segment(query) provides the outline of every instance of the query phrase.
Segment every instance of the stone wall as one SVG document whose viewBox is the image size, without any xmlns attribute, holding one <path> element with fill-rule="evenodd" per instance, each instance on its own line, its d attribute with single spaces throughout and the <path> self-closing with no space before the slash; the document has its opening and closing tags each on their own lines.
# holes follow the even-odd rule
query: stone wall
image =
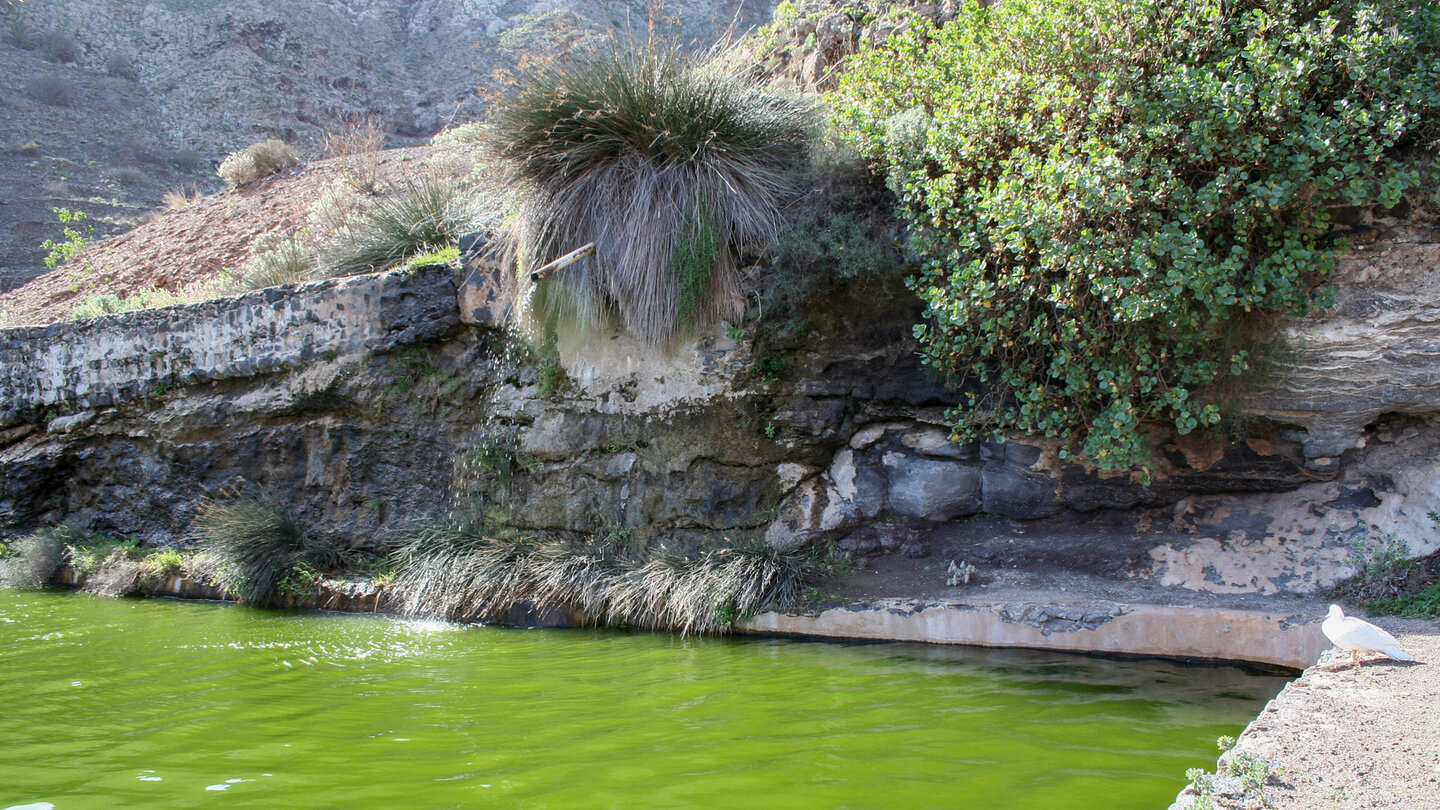
<svg viewBox="0 0 1440 810">
<path fill-rule="evenodd" d="M 117 404 L 182 386 L 293 369 L 322 357 L 371 353 L 442 336 L 459 326 L 454 270 L 437 267 L 318 281 L 291 287 L 270 288 L 235 297 L 43 326 L 0 330 L 0 427 Z"/>
</svg>

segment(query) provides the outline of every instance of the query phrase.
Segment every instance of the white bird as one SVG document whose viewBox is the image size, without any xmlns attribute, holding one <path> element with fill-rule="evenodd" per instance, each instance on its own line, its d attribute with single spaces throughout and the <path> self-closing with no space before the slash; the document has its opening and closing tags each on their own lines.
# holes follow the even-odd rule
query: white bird
<svg viewBox="0 0 1440 810">
<path fill-rule="evenodd" d="M 1339 606 L 1332 604 L 1321 627 L 1323 633 L 1336 647 L 1352 652 L 1352 666 L 1358 662 L 1358 652 L 1380 652 L 1395 660 L 1404 661 L 1413 660 L 1413 656 L 1400 647 L 1397 638 L 1375 625 L 1354 617 L 1346 617 Z"/>
</svg>

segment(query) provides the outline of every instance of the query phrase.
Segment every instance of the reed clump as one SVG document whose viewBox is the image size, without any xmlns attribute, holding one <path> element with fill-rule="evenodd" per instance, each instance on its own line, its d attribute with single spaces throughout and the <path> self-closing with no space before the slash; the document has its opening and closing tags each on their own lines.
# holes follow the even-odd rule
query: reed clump
<svg viewBox="0 0 1440 810">
<path fill-rule="evenodd" d="M 812 559 L 761 545 L 722 547 L 691 554 L 631 553 L 601 544 L 493 536 L 478 519 L 468 518 L 455 522 L 437 521 L 413 530 L 393 555 L 396 571 L 394 585 L 402 612 L 460 620 L 505 618 L 514 607 L 565 608 L 591 624 L 675 630 L 685 633 L 725 633 L 734 623 L 766 608 L 783 609 L 799 601 L 802 584 L 819 569 Z"/>
</svg>

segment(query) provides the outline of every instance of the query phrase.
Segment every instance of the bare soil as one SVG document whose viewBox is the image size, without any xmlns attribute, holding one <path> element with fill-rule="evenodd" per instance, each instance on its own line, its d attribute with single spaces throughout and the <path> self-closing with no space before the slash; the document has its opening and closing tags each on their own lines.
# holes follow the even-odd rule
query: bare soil
<svg viewBox="0 0 1440 810">
<path fill-rule="evenodd" d="M 226 270 L 238 270 L 250 256 L 253 240 L 266 233 L 303 228 L 309 208 L 330 185 L 344 178 L 343 166 L 337 160 L 315 161 L 239 188 L 201 197 L 180 210 L 163 210 L 139 226 L 90 248 L 79 258 L 0 296 L 0 325 L 11 326 L 45 324 L 67 319 L 76 306 L 90 296 L 107 293 L 123 297 L 155 286 L 173 292 L 211 279 Z M 465 158 L 465 148 L 413 147 L 382 151 L 377 156 L 379 177 L 385 183 L 401 183 L 422 173 L 438 159 Z"/>
</svg>

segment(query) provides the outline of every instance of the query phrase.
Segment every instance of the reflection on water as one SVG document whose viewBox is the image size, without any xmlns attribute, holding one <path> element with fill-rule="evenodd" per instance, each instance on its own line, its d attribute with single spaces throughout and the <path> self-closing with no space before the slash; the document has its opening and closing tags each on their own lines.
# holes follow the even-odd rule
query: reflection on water
<svg viewBox="0 0 1440 810">
<path fill-rule="evenodd" d="M 1236 733 L 1284 681 L 1228 667 L 1189 668 L 1175 663 L 906 644 L 844 644 L 765 639 L 701 639 L 596 631 L 519 631 L 361 616 L 320 616 L 206 603 L 110 600 L 71 594 L 0 591 L 0 752 L 0 808 L 195 807 L 213 800 L 240 807 L 809 808 L 1154 808 L 1174 798 L 1187 768 L 1213 765 L 1215 736 Z"/>
</svg>

